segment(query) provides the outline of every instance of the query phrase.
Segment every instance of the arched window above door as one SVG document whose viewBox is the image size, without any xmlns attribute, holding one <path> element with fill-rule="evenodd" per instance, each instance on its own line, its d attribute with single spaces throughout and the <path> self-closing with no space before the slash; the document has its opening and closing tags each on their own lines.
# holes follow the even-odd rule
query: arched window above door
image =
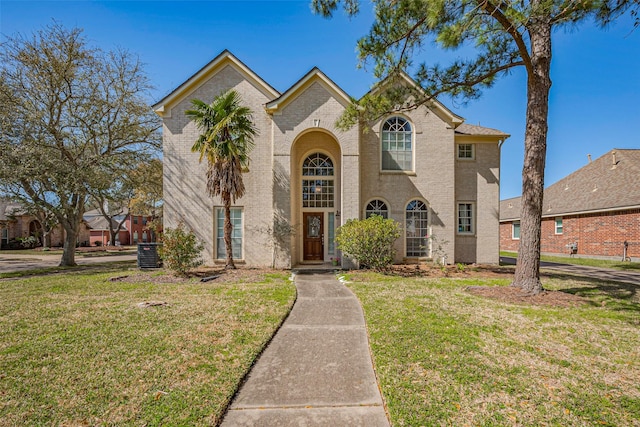
<svg viewBox="0 0 640 427">
<path fill-rule="evenodd" d="M 302 176 L 334 176 L 334 169 L 332 160 L 326 155 L 321 153 L 314 153 L 306 158 L 303 164 Z"/>
<path fill-rule="evenodd" d="M 332 160 L 327 155 L 320 153 L 313 153 L 304 160 L 302 168 L 302 199 L 304 208 L 330 208 L 334 207 L 334 168 Z"/>
</svg>

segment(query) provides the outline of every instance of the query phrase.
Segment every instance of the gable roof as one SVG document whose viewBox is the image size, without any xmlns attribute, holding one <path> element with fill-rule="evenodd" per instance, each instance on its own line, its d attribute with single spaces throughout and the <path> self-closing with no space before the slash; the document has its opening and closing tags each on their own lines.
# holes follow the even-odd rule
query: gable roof
<svg viewBox="0 0 640 427">
<path fill-rule="evenodd" d="M 163 116 L 168 109 L 174 104 L 178 102 L 194 89 L 198 87 L 202 84 L 209 78 L 227 65 L 231 65 L 248 80 L 250 81 L 266 95 L 270 98 L 278 97 L 280 93 L 260 77 L 242 62 L 238 59 L 228 50 L 224 51 L 166 96 L 151 107 L 158 115 Z"/>
<path fill-rule="evenodd" d="M 225 50 L 217 56 L 183 83 L 151 107 L 158 115 L 164 116 L 168 110 L 217 72 L 230 65 L 266 95 L 271 101 L 265 104 L 265 110 L 269 113 L 273 113 L 287 105 L 315 82 L 319 82 L 324 87 L 345 107 L 352 102 L 352 97 L 328 77 L 317 66 L 312 69 L 282 94 L 275 89 L 232 54 L 229 50 Z M 424 105 L 444 121 L 450 124 L 455 130 L 456 135 L 477 136 L 505 139 L 511 136 L 499 130 L 477 126 L 464 124 L 464 118 L 456 114 L 434 98 Z M 415 88 L 421 88 L 406 72 L 401 72 L 399 75 L 403 82 Z M 389 82 L 389 78 L 376 84 L 367 94 L 371 94 L 383 89 Z"/>
<path fill-rule="evenodd" d="M 277 98 L 264 105 L 267 112 L 272 113 L 282 108 L 311 86 L 314 82 L 318 82 L 328 90 L 339 102 L 345 106 L 349 105 L 351 101 L 351 97 L 342 89 L 322 72 L 318 67 L 314 67 L 298 81 Z"/>
<path fill-rule="evenodd" d="M 464 118 L 454 113 L 435 98 L 433 98 L 424 105 L 429 108 L 442 119 L 450 124 L 452 127 L 456 128 L 464 122 Z M 392 76 L 386 77 L 386 79 L 375 84 L 373 88 L 365 95 L 374 94 L 382 90 L 391 82 Z M 410 77 L 410 76 L 402 70 L 399 74 L 400 79 L 405 83 L 416 89 L 421 89 L 414 79 Z"/>
<path fill-rule="evenodd" d="M 87 220 L 87 225 L 90 229 L 100 231 L 109 230 L 109 223 L 104 217 L 100 216 L 101 217 L 95 217 Z M 113 229 L 116 229 L 118 226 L 118 221 L 112 219 L 111 222 Z M 119 231 L 128 231 L 124 223 Z"/>
<path fill-rule="evenodd" d="M 635 208 L 640 208 L 640 188 L 637 184 L 640 176 L 640 149 L 614 149 L 564 178 L 544 190 L 543 217 L 611 211 Z M 517 219 L 520 217 L 521 197 L 501 201 L 500 208 L 500 221 Z"/>
</svg>

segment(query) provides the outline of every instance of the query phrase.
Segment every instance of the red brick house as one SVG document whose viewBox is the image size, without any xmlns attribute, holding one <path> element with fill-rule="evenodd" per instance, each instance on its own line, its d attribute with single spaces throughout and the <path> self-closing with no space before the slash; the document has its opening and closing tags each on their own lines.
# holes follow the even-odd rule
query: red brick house
<svg viewBox="0 0 640 427">
<path fill-rule="evenodd" d="M 147 224 L 152 221 L 153 217 L 149 216 L 130 215 L 126 209 L 122 214 L 117 216 L 112 219 L 114 229 L 117 229 L 118 223 L 124 219 L 124 222 L 118 234 L 116 242 L 122 245 L 134 245 L 138 243 L 150 242 L 154 240 L 151 231 Z M 90 229 L 90 246 L 102 245 L 103 246 L 109 244 L 109 226 L 107 221 L 101 214 L 98 209 L 94 209 L 85 213 L 83 217 Z"/>
<path fill-rule="evenodd" d="M 640 262 L 640 149 L 614 149 L 545 189 L 544 196 L 541 241 L 541 250 L 543 254 L 570 254 L 578 256 L 621 259 L 625 256 Z M 518 251 L 520 225 L 521 197 L 500 201 L 500 250 L 505 251 Z"/>
<path fill-rule="evenodd" d="M 0 249 L 18 249 L 23 248 L 19 240 L 31 236 L 38 238 L 37 247 L 42 246 L 42 242 L 43 232 L 41 223 L 36 217 L 26 212 L 20 203 L 9 200 L 10 199 L 0 198 Z M 47 239 L 47 246 L 52 247 L 62 247 L 64 240 L 64 230 L 61 225 L 57 225 L 50 232 Z M 77 244 L 87 246 L 89 241 L 89 229 L 84 221 L 81 225 Z"/>
</svg>

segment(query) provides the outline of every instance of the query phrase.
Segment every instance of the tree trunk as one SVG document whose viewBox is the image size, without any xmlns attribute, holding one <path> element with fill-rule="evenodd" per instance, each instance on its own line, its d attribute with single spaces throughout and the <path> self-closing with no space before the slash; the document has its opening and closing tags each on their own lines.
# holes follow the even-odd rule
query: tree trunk
<svg viewBox="0 0 640 427">
<path fill-rule="evenodd" d="M 225 269 L 236 269 L 233 258 L 232 247 L 232 232 L 233 228 L 232 223 L 230 218 L 231 200 L 230 194 L 227 192 L 222 192 L 222 198 L 224 205 L 225 218 L 224 225 L 224 237 L 226 252 L 226 262 Z"/>
<path fill-rule="evenodd" d="M 45 229 L 47 228 L 43 226 L 42 231 L 43 229 L 42 240 L 42 244 L 44 250 L 50 246 L 50 240 L 51 230 Z"/>
<path fill-rule="evenodd" d="M 544 176 L 548 122 L 548 113 L 549 93 L 551 86 L 550 72 L 551 54 L 551 24 L 543 18 L 534 18 L 529 27 L 532 69 L 528 72 L 525 142 L 525 151 L 522 178 L 523 182 L 520 225 L 521 229 L 518 257 L 513 285 L 530 294 L 539 294 L 543 289 L 540 281 L 541 221 L 543 202 Z"/>
<path fill-rule="evenodd" d="M 75 262 L 75 253 L 77 238 L 78 233 L 75 228 L 66 226 L 64 226 L 65 231 L 65 235 L 63 252 L 61 261 L 59 265 L 62 266 L 73 266 L 77 265 Z"/>
</svg>

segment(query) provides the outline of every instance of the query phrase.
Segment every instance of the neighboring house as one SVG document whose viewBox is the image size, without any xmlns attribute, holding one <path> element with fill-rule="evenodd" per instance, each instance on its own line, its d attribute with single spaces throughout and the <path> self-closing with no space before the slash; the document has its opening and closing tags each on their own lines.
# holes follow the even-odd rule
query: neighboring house
<svg viewBox="0 0 640 427">
<path fill-rule="evenodd" d="M 576 254 L 585 256 L 622 258 L 623 256 L 640 258 L 640 177 L 640 150 L 632 149 L 615 149 L 583 167 L 544 190 L 544 197 L 541 242 L 541 252 L 548 254 Z M 500 214 L 500 232 L 501 250 L 510 251 L 517 251 L 520 234 L 520 219 L 521 197 L 501 201 Z"/>
<path fill-rule="evenodd" d="M 42 245 L 42 228 L 41 224 L 35 216 L 29 214 L 23 209 L 21 204 L 6 199 L 0 198 L 0 248 L 5 249 L 9 248 L 16 249 L 22 247 L 19 240 L 31 236 L 37 237 L 38 241 L 37 247 Z M 64 231 L 62 226 L 58 225 L 51 232 L 46 246 L 53 247 L 62 247 L 64 243 Z M 89 239 L 89 232 L 85 224 L 82 224 L 78 240 L 79 244 L 88 243 Z"/>
<path fill-rule="evenodd" d="M 278 92 L 228 51 L 224 51 L 180 86 L 155 105 L 154 110 L 163 118 L 164 162 L 164 227 L 175 228 L 182 220 L 205 244 L 206 263 L 223 262 L 225 257 L 223 234 L 224 211 L 220 200 L 208 198 L 205 181 L 207 165 L 191 149 L 200 132 L 185 114 L 195 97 L 209 103 L 217 96 L 230 89 L 238 90 L 244 104 L 252 109 L 254 122 L 259 130 L 249 169 L 243 176 L 247 192 L 232 208 L 234 258 L 248 265 L 290 267 L 300 263 L 327 262 L 340 256 L 334 240 L 336 228 L 351 218 L 364 218 L 374 212 L 395 220 L 402 226 L 402 238 L 396 242 L 397 262 L 415 262 L 446 255 L 446 262 L 495 263 L 499 262 L 499 208 L 500 146 L 509 135 L 497 130 L 465 124 L 463 119 L 435 100 L 412 111 L 388 115 L 375 122 L 340 131 L 334 125 L 351 101 L 349 95 L 315 67 L 283 93 Z M 415 84 L 406 76 L 404 84 Z"/>
<path fill-rule="evenodd" d="M 152 233 L 147 226 L 152 220 L 151 216 L 130 215 L 126 208 L 122 214 L 115 216 L 112 220 L 113 230 L 117 229 L 119 223 L 124 219 L 124 222 L 120 230 L 116 239 L 116 244 L 123 245 L 133 245 L 152 241 Z M 97 208 L 86 212 L 83 217 L 90 229 L 90 235 L 89 244 L 92 246 L 100 245 L 104 246 L 110 244 L 109 235 L 110 231 L 108 222 Z"/>
</svg>

